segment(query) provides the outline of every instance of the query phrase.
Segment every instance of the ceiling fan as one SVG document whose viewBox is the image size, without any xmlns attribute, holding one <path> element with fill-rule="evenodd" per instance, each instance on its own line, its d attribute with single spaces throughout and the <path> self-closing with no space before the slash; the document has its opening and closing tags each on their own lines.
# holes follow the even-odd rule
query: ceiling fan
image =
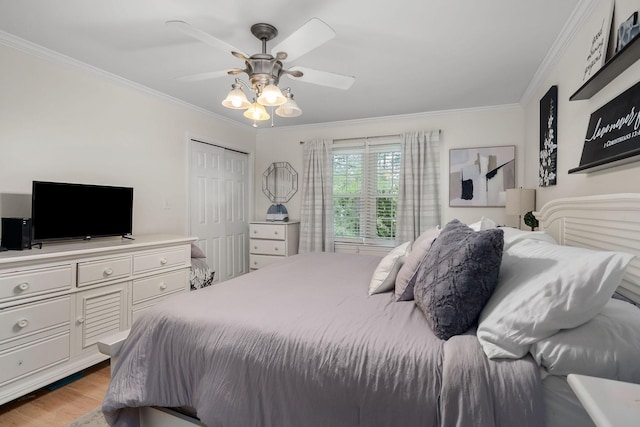
<svg viewBox="0 0 640 427">
<path fill-rule="evenodd" d="M 301 114 L 301 110 L 295 104 L 290 89 L 283 95 L 278 86 L 281 77 L 288 76 L 310 83 L 345 90 L 349 89 L 355 81 L 355 77 L 297 66 L 286 69 L 283 64 L 284 61 L 293 61 L 335 37 L 335 31 L 320 19 L 313 18 L 273 48 L 267 53 L 267 42 L 275 38 L 278 34 L 276 27 L 266 23 L 258 23 L 251 26 L 251 33 L 263 43 L 261 52 L 249 56 L 233 46 L 183 21 L 174 20 L 165 22 L 167 25 L 215 48 L 229 52 L 236 57 L 245 61 L 245 68 L 239 68 L 202 73 L 178 78 L 182 81 L 196 81 L 222 77 L 226 75 L 238 75 L 244 73 L 249 77 L 249 86 L 238 78 L 232 86 L 232 90 L 223 103 L 226 107 L 237 109 L 248 109 L 244 116 L 257 120 L 265 120 L 270 117 L 251 111 L 254 104 L 261 106 L 283 106 L 280 113 L 276 109 L 276 114 L 286 117 L 294 117 Z M 255 100 L 251 104 L 242 91 L 242 85 L 255 94 Z M 287 109 L 285 104 L 291 100 L 291 108 Z M 229 100 L 233 93 L 236 97 Z M 241 95 L 245 100 L 236 98 Z"/>
</svg>

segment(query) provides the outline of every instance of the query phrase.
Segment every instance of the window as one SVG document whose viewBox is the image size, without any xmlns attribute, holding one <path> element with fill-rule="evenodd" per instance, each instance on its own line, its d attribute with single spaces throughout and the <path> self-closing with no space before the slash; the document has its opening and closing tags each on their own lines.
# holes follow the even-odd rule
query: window
<svg viewBox="0 0 640 427">
<path fill-rule="evenodd" d="M 395 240 L 396 224 L 396 215 L 400 170 L 401 151 L 399 143 L 374 143 L 366 141 L 347 146 L 346 144 L 334 145 L 332 152 L 333 160 L 334 237 L 338 241 L 354 241 L 366 243 L 377 243 Z"/>
</svg>

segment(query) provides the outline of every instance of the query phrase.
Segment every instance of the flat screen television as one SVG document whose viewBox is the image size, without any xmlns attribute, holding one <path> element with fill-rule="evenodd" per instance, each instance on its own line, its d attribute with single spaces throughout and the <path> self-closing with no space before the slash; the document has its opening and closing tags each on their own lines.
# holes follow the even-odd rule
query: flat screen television
<svg viewBox="0 0 640 427">
<path fill-rule="evenodd" d="M 89 239 L 94 237 L 117 236 L 124 236 L 132 234 L 133 218 L 133 188 L 97 185 L 37 181 L 33 181 L 32 192 L 32 238 L 35 243 L 50 240 L 75 239 Z"/>
</svg>

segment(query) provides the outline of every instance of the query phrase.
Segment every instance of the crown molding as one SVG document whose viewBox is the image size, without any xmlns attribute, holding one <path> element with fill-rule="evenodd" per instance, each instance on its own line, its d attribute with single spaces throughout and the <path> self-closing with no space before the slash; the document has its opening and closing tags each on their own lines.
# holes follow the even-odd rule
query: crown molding
<svg viewBox="0 0 640 427">
<path fill-rule="evenodd" d="M 271 128 L 260 128 L 256 131 L 259 133 L 306 129 L 314 129 L 331 128 L 341 126 L 359 125 L 392 121 L 429 118 L 447 115 L 484 112 L 489 112 L 513 110 L 523 111 L 522 105 L 518 103 L 513 104 L 504 104 L 492 106 L 476 107 L 425 112 L 401 115 L 385 116 L 359 119 L 319 123 L 315 124 L 282 126 Z"/>
<path fill-rule="evenodd" d="M 581 0 L 575 8 L 549 51 L 527 87 L 520 100 L 520 104 L 524 107 L 530 102 L 537 89 L 551 72 L 559 60 L 569 44 L 574 38 L 576 33 L 582 26 L 600 0 Z"/>
<path fill-rule="evenodd" d="M 55 51 L 36 44 L 6 32 L 0 30 L 0 43 L 14 49 L 40 58 L 56 64 L 74 67 L 95 75 L 101 78 L 160 99 L 225 122 L 231 125 L 247 130 L 247 126 L 239 123 L 226 117 L 218 115 L 210 111 L 181 100 L 138 83 L 129 80 L 104 70 L 75 59 Z"/>
</svg>

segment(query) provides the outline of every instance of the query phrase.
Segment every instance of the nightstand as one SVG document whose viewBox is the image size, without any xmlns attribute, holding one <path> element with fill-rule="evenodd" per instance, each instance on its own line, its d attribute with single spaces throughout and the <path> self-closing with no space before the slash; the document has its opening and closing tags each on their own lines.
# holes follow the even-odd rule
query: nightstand
<svg viewBox="0 0 640 427">
<path fill-rule="evenodd" d="M 249 228 L 250 229 L 249 252 L 250 269 L 255 270 L 283 259 L 288 256 L 298 254 L 299 227 L 300 225 L 299 221 L 281 222 L 267 222 L 255 221 L 250 223 Z"/>
<path fill-rule="evenodd" d="M 598 427 L 615 427 L 638 426 L 640 421 L 640 384 L 636 384 L 582 375 L 570 374 L 567 378 L 569 384 L 591 418 Z"/>
</svg>

